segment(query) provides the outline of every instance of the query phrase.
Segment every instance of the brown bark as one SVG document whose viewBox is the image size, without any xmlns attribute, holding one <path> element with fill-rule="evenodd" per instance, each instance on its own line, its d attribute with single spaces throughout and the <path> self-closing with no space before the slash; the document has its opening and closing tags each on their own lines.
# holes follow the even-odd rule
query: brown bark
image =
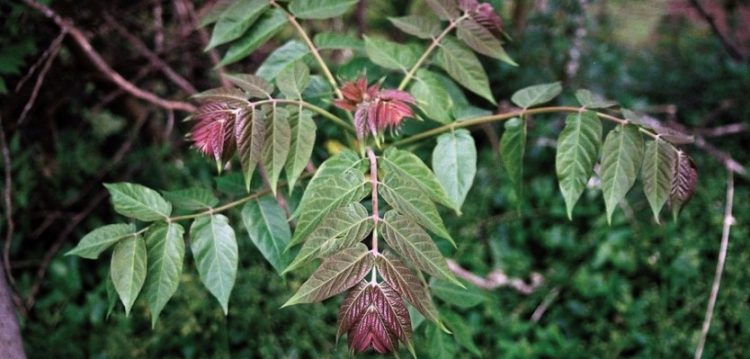
<svg viewBox="0 0 750 359">
<path fill-rule="evenodd" d="M 10 292 L 6 283 L 6 277 L 4 268 L 0 265 L 0 358 L 7 359 L 25 359 L 26 357 L 15 311 L 12 301 Z"/>
</svg>

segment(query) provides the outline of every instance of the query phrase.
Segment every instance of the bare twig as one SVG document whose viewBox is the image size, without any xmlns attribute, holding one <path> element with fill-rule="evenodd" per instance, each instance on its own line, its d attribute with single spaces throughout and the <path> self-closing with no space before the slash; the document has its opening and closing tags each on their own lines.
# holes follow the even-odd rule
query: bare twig
<svg viewBox="0 0 750 359">
<path fill-rule="evenodd" d="M 179 74 L 170 66 L 144 44 L 141 40 L 126 29 L 110 15 L 108 13 L 104 13 L 104 19 L 109 25 L 123 37 L 155 67 L 177 86 L 187 93 L 192 95 L 198 91 L 194 87 L 189 81 Z"/>
<path fill-rule="evenodd" d="M 12 214 L 13 210 L 12 199 L 12 162 L 3 124 L 0 118 L 0 146 L 2 150 L 4 169 L 4 175 L 3 202 L 5 209 L 6 233 L 3 251 L 3 265 L 5 274 L 12 289 L 11 296 L 18 310 L 25 316 L 23 304 L 18 295 L 18 289 L 12 271 L 10 260 L 10 251 L 14 233 L 15 225 Z"/>
<path fill-rule="evenodd" d="M 716 36 L 726 51 L 734 60 L 743 62 L 748 60 L 738 49 L 735 45 L 731 43 L 727 37 L 723 34 L 721 32 L 714 20 L 713 16 L 706 11 L 704 7 L 700 4 L 699 0 L 689 0 L 694 9 L 701 15 L 710 27 L 715 36 Z"/>
<path fill-rule="evenodd" d="M 734 194 L 734 172 L 729 169 L 728 173 L 726 199 L 725 209 L 720 247 L 715 274 L 707 307 L 699 341 L 694 357 L 696 359 L 701 359 L 710 326 L 717 299 L 727 254 L 731 227 L 734 223 L 734 218 L 732 213 Z"/>
<path fill-rule="evenodd" d="M 535 310 L 532 314 L 531 319 L 534 322 L 539 322 L 546 311 L 549 307 L 559 295 L 560 291 L 560 286 L 554 287 Z"/>
<path fill-rule="evenodd" d="M 48 58 L 52 53 L 57 51 L 56 49 L 63 40 L 66 34 L 64 31 L 61 31 L 59 35 L 52 41 L 48 47 L 40 56 L 34 64 L 30 67 L 28 71 L 21 79 L 17 84 L 15 88 L 15 92 L 18 93 L 23 86 L 26 81 L 29 80 L 36 70 L 38 68 L 44 64 Z"/>
<path fill-rule="evenodd" d="M 151 92 L 139 88 L 124 78 L 114 70 L 110 66 L 93 48 L 83 32 L 75 26 L 71 20 L 62 17 L 50 8 L 34 0 L 23 0 L 28 6 L 40 12 L 50 19 L 54 21 L 61 29 L 66 30 L 87 56 L 99 70 L 118 86 L 134 96 L 163 108 L 191 112 L 195 110 L 195 106 L 187 102 L 166 100 Z"/>
<path fill-rule="evenodd" d="M 484 277 L 479 276 L 460 266 L 456 261 L 448 259 L 448 268 L 458 277 L 466 280 L 479 288 L 490 290 L 505 287 L 510 287 L 522 294 L 527 295 L 532 293 L 545 282 L 542 275 L 538 273 L 531 273 L 530 282 L 526 283 L 523 279 L 510 277 L 501 270 L 495 270 L 489 273 Z"/>
<path fill-rule="evenodd" d="M 36 99 L 48 72 L 61 47 L 61 44 L 66 35 L 66 31 L 64 28 L 50 46 L 48 55 L 34 85 L 32 92 L 17 121 L 19 124 L 23 122 L 31 109 Z M 20 87 L 16 88 L 20 90 Z"/>
<path fill-rule="evenodd" d="M 715 127 L 714 128 L 700 129 L 696 130 L 695 133 L 702 135 L 706 137 L 719 137 L 736 134 L 742 133 L 747 130 L 747 124 L 743 123 L 736 123 Z"/>
<path fill-rule="evenodd" d="M 163 8 L 160 0 L 153 0 L 154 5 L 152 9 L 154 20 L 153 24 L 154 28 L 154 47 L 156 52 L 159 53 L 164 50 L 164 37 L 163 14 Z"/>
</svg>

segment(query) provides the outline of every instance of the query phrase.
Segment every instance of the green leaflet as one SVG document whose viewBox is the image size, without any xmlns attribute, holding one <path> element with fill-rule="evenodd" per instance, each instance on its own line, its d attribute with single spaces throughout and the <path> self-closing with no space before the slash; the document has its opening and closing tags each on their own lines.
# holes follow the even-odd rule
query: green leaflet
<svg viewBox="0 0 750 359">
<path fill-rule="evenodd" d="M 288 243 L 291 237 L 291 233 L 287 219 L 282 208 L 278 204 L 273 196 L 267 195 L 246 203 L 241 212 L 242 220 L 252 242 L 274 269 L 280 274 L 289 263 L 289 258 L 284 249 Z"/>
<path fill-rule="evenodd" d="M 289 7 L 290 12 L 300 19 L 325 19 L 340 16 L 347 12 L 359 0 L 293 0 Z"/>
<path fill-rule="evenodd" d="M 289 122 L 289 113 L 286 109 L 273 106 L 271 112 L 270 122 L 268 124 L 265 142 L 263 149 L 263 162 L 266 173 L 272 192 L 275 196 L 279 177 L 287 160 L 291 144 L 291 130 Z"/>
<path fill-rule="evenodd" d="M 447 263 L 437 247 L 428 234 L 416 223 L 409 217 L 399 214 L 396 211 L 392 210 L 386 213 L 383 219 L 380 223 L 380 227 L 384 238 L 389 247 L 410 263 L 419 269 L 434 276 L 448 280 L 460 286 L 463 286 L 455 277 L 448 267 Z"/>
<path fill-rule="evenodd" d="M 269 4 L 267 0 L 238 0 L 222 11 L 212 31 L 212 36 L 206 49 L 207 50 L 226 43 L 236 39 L 243 35 L 265 10 L 268 8 Z"/>
<path fill-rule="evenodd" d="M 290 149 L 287 161 L 285 165 L 285 170 L 289 191 L 291 193 L 297 180 L 307 165 L 310 160 L 315 142 L 317 128 L 312 118 L 312 113 L 308 111 L 298 109 L 292 112 L 289 119 L 291 135 Z"/>
<path fill-rule="evenodd" d="M 439 36 L 442 31 L 439 20 L 433 16 L 409 15 L 410 16 L 396 17 L 389 17 L 388 19 L 395 27 L 408 34 L 424 39 L 431 39 Z"/>
<path fill-rule="evenodd" d="M 366 53 L 370 60 L 376 64 L 388 69 L 395 70 L 400 70 L 406 73 L 417 61 L 419 57 L 419 52 L 412 46 L 401 44 L 378 38 L 373 38 L 365 36 L 364 39 Z"/>
<path fill-rule="evenodd" d="M 528 108 L 549 102 L 558 96 L 562 91 L 562 87 L 561 82 L 552 82 L 554 83 L 549 83 L 530 86 L 517 91 L 512 95 L 511 100 L 513 103 L 522 108 Z"/>
<path fill-rule="evenodd" d="M 348 149 L 344 149 L 339 153 L 329 158 L 321 164 L 309 183 L 301 199 L 300 204 L 291 217 L 298 218 L 301 211 L 305 209 L 303 204 L 309 201 L 310 193 L 314 193 L 316 190 L 327 177 L 341 175 L 350 170 L 358 169 L 360 165 L 366 166 L 366 163 L 354 152 Z M 364 171 L 359 172 L 364 176 Z"/>
<path fill-rule="evenodd" d="M 456 18 L 460 15 L 460 11 L 458 7 L 458 2 L 454 0 L 424 0 L 427 4 L 438 17 L 442 20 L 451 20 Z"/>
<path fill-rule="evenodd" d="M 325 258 L 331 254 L 352 246 L 362 240 L 369 234 L 373 227 L 373 220 L 365 208 L 359 203 L 352 203 L 344 207 L 339 208 L 330 213 L 308 237 L 294 260 L 284 271 L 284 273 L 291 271 L 310 261 L 314 258 Z"/>
<path fill-rule="evenodd" d="M 446 281 L 440 280 L 433 280 L 430 285 L 431 292 L 437 297 L 449 304 L 462 309 L 466 309 L 474 307 L 488 300 L 488 298 L 476 287 L 471 285 L 464 287 L 459 287 Z"/>
<path fill-rule="evenodd" d="M 500 153 L 503 165 L 513 185 L 514 190 L 520 205 L 520 198 L 522 194 L 523 160 L 525 150 L 527 131 L 525 121 L 518 118 L 514 118 L 506 122 L 504 126 L 505 130 L 502 136 L 500 144 Z"/>
<path fill-rule="evenodd" d="M 656 140 L 648 142 L 645 149 L 641 174 L 643 185 L 643 190 L 654 215 L 656 222 L 659 223 L 659 215 L 664 205 L 669 198 L 673 177 L 673 170 L 675 166 L 675 152 L 671 145 L 658 137 Z"/>
<path fill-rule="evenodd" d="M 202 283 L 219 302 L 225 314 L 228 314 L 228 306 L 229 298 L 235 282 L 238 265 L 238 249 L 235 234 L 226 217 L 218 214 L 205 217 L 201 217 L 195 220 L 190 228 L 191 248 Z"/>
<path fill-rule="evenodd" d="M 486 28 L 470 17 L 459 22 L 457 26 L 457 37 L 475 51 L 484 55 L 498 59 L 507 63 L 513 66 L 518 66 L 505 51 L 502 46 L 502 42 L 498 39 Z"/>
<path fill-rule="evenodd" d="M 162 191 L 162 195 L 177 208 L 188 210 L 199 210 L 214 207 L 219 203 L 219 199 L 208 189 L 197 187 L 191 187 L 193 188 L 171 191 Z"/>
<path fill-rule="evenodd" d="M 487 75 L 475 54 L 467 47 L 451 37 L 444 38 L 436 56 L 438 65 L 442 68 L 454 79 L 461 85 L 480 96 L 495 104 L 495 100 L 489 87 L 489 82 Z"/>
<path fill-rule="evenodd" d="M 437 144 L 432 153 L 432 164 L 433 170 L 438 180 L 446 190 L 449 196 L 459 209 L 461 207 L 472 185 L 476 172 L 477 155 L 476 148 L 473 138 L 468 130 L 463 129 L 459 129 L 440 135 L 437 139 Z"/>
<path fill-rule="evenodd" d="M 379 194 L 384 198 L 386 202 L 400 213 L 411 218 L 417 223 L 439 236 L 446 239 L 455 247 L 455 243 L 446 228 L 434 204 L 427 195 L 418 188 L 413 186 L 410 180 L 402 175 L 398 172 L 392 172 L 382 178 L 382 183 L 378 187 Z"/>
<path fill-rule="evenodd" d="M 601 184 L 607 215 L 607 219 L 610 224 L 612 215 L 617 206 L 634 184 L 641 166 L 643 155 L 643 139 L 637 127 L 633 125 L 623 125 L 617 127 L 608 134 L 602 147 L 601 174 Z"/>
<path fill-rule="evenodd" d="M 247 99 L 252 96 L 239 89 L 235 88 L 213 88 L 191 96 L 191 98 L 202 103 L 211 102 L 226 102 L 233 105 L 240 106 L 247 104 Z"/>
<path fill-rule="evenodd" d="M 482 355 L 480 350 L 476 345 L 473 339 L 473 335 L 471 327 L 465 323 L 462 317 L 454 312 L 446 310 L 441 312 L 442 317 L 446 324 L 453 334 L 456 341 L 457 342 L 476 356 L 481 357 Z"/>
<path fill-rule="evenodd" d="M 160 313 L 178 288 L 182 271 L 185 251 L 184 236 L 184 228 L 176 223 L 157 223 L 147 232 L 145 241 L 148 255 L 148 266 L 146 280 L 143 290 L 151 312 L 153 329 Z"/>
<path fill-rule="evenodd" d="M 246 94 L 250 98 L 266 99 L 271 98 L 274 91 L 274 86 L 262 78 L 251 74 L 225 74 L 226 78 L 236 86 L 242 89 Z"/>
<path fill-rule="evenodd" d="M 125 216 L 147 222 L 167 218 L 171 215 L 172 205 L 154 190 L 138 184 L 122 182 L 120 183 L 105 183 L 104 185 L 110 194 L 112 203 L 116 212 Z"/>
<path fill-rule="evenodd" d="M 283 69 L 308 55 L 310 52 L 309 48 L 302 42 L 295 40 L 291 40 L 275 50 L 271 53 L 256 71 L 256 75 L 268 81 L 272 81 Z"/>
<path fill-rule="evenodd" d="M 585 188 L 588 181 L 592 174 L 598 155 L 601 146 L 602 128 L 601 122 L 593 112 L 587 111 L 567 116 L 565 126 L 558 138 L 558 148 L 556 156 L 556 171 L 559 182 L 560 189 L 563 195 L 566 205 L 568 217 L 572 220 L 572 211 L 577 201 Z"/>
<path fill-rule="evenodd" d="M 578 89 L 575 94 L 576 98 L 582 106 L 591 109 L 596 109 L 607 108 L 612 107 L 617 105 L 617 103 L 613 101 L 608 100 L 586 89 Z"/>
<path fill-rule="evenodd" d="M 363 40 L 351 35 L 332 32 L 323 32 L 315 35 L 313 42 L 319 50 L 333 50 L 350 49 L 356 51 L 364 51 L 364 44 Z"/>
<path fill-rule="evenodd" d="M 236 62 L 245 58 L 250 54 L 283 29 L 288 20 L 283 10 L 278 9 L 274 9 L 267 13 L 240 38 L 233 42 L 217 66 L 224 66 Z"/>
<path fill-rule="evenodd" d="M 147 271 L 147 253 L 144 241 L 141 236 L 131 236 L 117 243 L 114 248 L 112 255 L 110 272 L 112 281 L 119 297 L 125 308 L 127 317 L 144 283 Z"/>
<path fill-rule="evenodd" d="M 393 255 L 390 251 L 386 251 L 384 254 L 377 257 L 376 261 L 378 272 L 382 278 L 398 292 L 427 319 L 434 322 L 438 325 L 442 325 L 440 321 L 439 314 L 433 302 L 428 289 L 426 283 L 407 267 L 397 256 Z"/>
<path fill-rule="evenodd" d="M 437 326 L 429 325 L 426 328 L 426 339 L 427 343 L 426 347 L 430 358 L 435 359 L 451 359 L 455 358 L 457 349 L 453 338 L 441 330 Z"/>
<path fill-rule="evenodd" d="M 410 92 L 416 100 L 419 107 L 429 118 L 438 122 L 446 124 L 452 122 L 451 114 L 453 106 L 453 101 L 450 95 L 439 78 L 429 71 L 424 69 L 417 70 L 416 76 L 410 87 Z"/>
<path fill-rule="evenodd" d="M 347 248 L 326 259 L 312 275 L 281 308 L 296 304 L 318 302 L 333 296 L 346 290 L 352 287 L 361 281 L 368 272 L 372 269 L 374 258 L 368 249 L 364 244 L 360 243 L 353 247 Z"/>
<path fill-rule="evenodd" d="M 393 172 L 407 180 L 416 188 L 420 189 L 434 201 L 442 204 L 449 208 L 453 209 L 460 215 L 460 208 L 452 201 L 443 187 L 434 174 L 424 162 L 418 157 L 410 152 L 396 149 L 397 148 L 389 148 L 384 154 L 380 162 L 382 169 L 386 171 L 385 176 L 388 176 L 388 172 Z"/>
<path fill-rule="evenodd" d="M 302 94 L 310 83 L 310 72 L 308 67 L 301 61 L 296 61 L 291 65 L 283 69 L 276 78 L 276 82 L 279 89 L 287 98 L 302 99 Z"/>
<path fill-rule="evenodd" d="M 110 224 L 95 229 L 84 236 L 76 247 L 64 254 L 67 256 L 72 255 L 76 255 L 83 258 L 92 259 L 97 259 L 101 253 L 122 239 L 135 233 L 136 229 L 134 225 L 130 224 Z"/>
<path fill-rule="evenodd" d="M 265 116 L 264 111 L 253 107 L 242 111 L 237 118 L 235 126 L 237 147 L 237 152 L 244 177 L 245 186 L 245 190 L 249 192 L 253 175 L 257 165 L 263 157 L 263 150 L 266 139 L 267 123 Z"/>
<path fill-rule="evenodd" d="M 328 176 L 316 183 L 314 187 L 312 183 L 308 185 L 305 195 L 299 206 L 299 219 L 292 240 L 287 248 L 299 243 L 307 238 L 326 216 L 334 210 L 338 208 L 354 202 L 358 202 L 366 196 L 367 192 L 363 175 L 357 171 L 350 170 L 339 175 Z"/>
</svg>

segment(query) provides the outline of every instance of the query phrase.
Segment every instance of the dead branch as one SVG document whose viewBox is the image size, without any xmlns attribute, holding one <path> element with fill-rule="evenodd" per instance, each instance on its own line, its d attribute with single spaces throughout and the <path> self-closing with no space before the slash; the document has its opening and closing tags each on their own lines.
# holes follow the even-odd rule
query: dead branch
<svg viewBox="0 0 750 359">
<path fill-rule="evenodd" d="M 195 106 L 189 103 L 180 101 L 166 100 L 151 92 L 139 88 L 124 78 L 118 73 L 110 67 L 108 63 L 93 48 L 83 32 L 75 26 L 71 20 L 64 18 L 48 7 L 34 0 L 23 0 L 28 6 L 42 13 L 43 15 L 52 20 L 62 29 L 68 32 L 74 40 L 99 71 L 106 75 L 110 80 L 127 92 L 136 97 L 166 109 L 179 110 L 190 112 L 195 111 Z"/>
<path fill-rule="evenodd" d="M 704 320 L 698 345 L 695 352 L 694 359 L 700 359 L 702 355 L 709 330 L 718 295 L 721 280 L 725 264 L 729 242 L 729 238 L 731 227 L 734 223 L 734 218 L 732 213 L 734 194 L 734 186 L 733 171 L 729 170 L 728 173 L 726 199 L 724 218 L 719 253 L 715 273 Z"/>
<path fill-rule="evenodd" d="M 495 270 L 489 273 L 484 277 L 475 274 L 460 266 L 456 261 L 448 259 L 447 261 L 449 269 L 457 276 L 467 281 L 480 288 L 491 290 L 503 287 L 510 287 L 522 294 L 527 295 L 531 294 L 540 286 L 544 283 L 544 279 L 542 275 L 538 273 L 531 273 L 530 282 L 526 283 L 523 279 L 510 277 L 501 270 Z"/>
<path fill-rule="evenodd" d="M 747 59 L 739 50 L 719 29 L 712 15 L 708 13 L 698 0 L 690 0 L 690 3 L 699 14 L 707 23 L 715 36 L 720 42 L 728 54 L 735 60 L 741 62 L 747 61 Z"/>
<path fill-rule="evenodd" d="M 17 308 L 24 317 L 26 314 L 21 299 L 18 294 L 19 292 L 12 271 L 10 260 L 10 253 L 15 227 L 13 219 L 12 190 L 12 162 L 4 127 L 2 123 L 2 119 L 0 119 L 0 146 L 2 150 L 2 154 L 4 167 L 4 179 L 3 198 L 5 210 L 6 229 L 6 233 L 3 251 L 3 265 L 4 271 L 12 290 L 9 295 L 13 300 Z"/>
<path fill-rule="evenodd" d="M 50 46 L 48 55 L 34 85 L 32 92 L 17 121 L 18 124 L 22 124 L 24 120 L 33 106 L 46 76 L 50 68 L 52 63 L 57 56 L 61 47 L 61 44 L 67 32 L 64 28 Z M 16 88 L 20 90 L 20 87 Z"/>
</svg>

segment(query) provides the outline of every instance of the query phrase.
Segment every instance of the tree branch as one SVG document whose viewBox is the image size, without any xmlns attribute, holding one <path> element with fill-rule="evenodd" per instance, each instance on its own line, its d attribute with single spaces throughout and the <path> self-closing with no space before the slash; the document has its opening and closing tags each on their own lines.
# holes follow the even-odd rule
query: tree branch
<svg viewBox="0 0 750 359">
<path fill-rule="evenodd" d="M 495 270 L 489 273 L 484 277 L 479 276 L 462 267 L 454 260 L 448 259 L 447 262 L 449 268 L 456 276 L 465 280 L 480 288 L 491 290 L 503 287 L 510 287 L 522 294 L 527 295 L 532 293 L 544 283 L 544 279 L 542 275 L 538 273 L 531 273 L 530 282 L 526 283 L 523 279 L 510 277 L 501 270 Z"/>
<path fill-rule="evenodd" d="M 23 0 L 28 6 L 40 12 L 48 18 L 54 21 L 63 31 L 67 31 L 74 40 L 99 71 L 106 75 L 110 80 L 127 92 L 136 97 L 166 109 L 179 110 L 190 112 L 195 111 L 195 106 L 187 102 L 166 100 L 151 92 L 139 88 L 124 78 L 109 66 L 99 53 L 95 51 L 86 37 L 81 30 L 74 26 L 72 21 L 62 17 L 50 8 L 34 0 Z"/>
<path fill-rule="evenodd" d="M 727 37 L 722 34 L 715 21 L 712 15 L 708 13 L 698 0 L 689 0 L 692 6 L 707 23 L 726 51 L 734 60 L 744 62 L 748 59 L 739 51 L 737 47 L 732 44 Z"/>
</svg>

